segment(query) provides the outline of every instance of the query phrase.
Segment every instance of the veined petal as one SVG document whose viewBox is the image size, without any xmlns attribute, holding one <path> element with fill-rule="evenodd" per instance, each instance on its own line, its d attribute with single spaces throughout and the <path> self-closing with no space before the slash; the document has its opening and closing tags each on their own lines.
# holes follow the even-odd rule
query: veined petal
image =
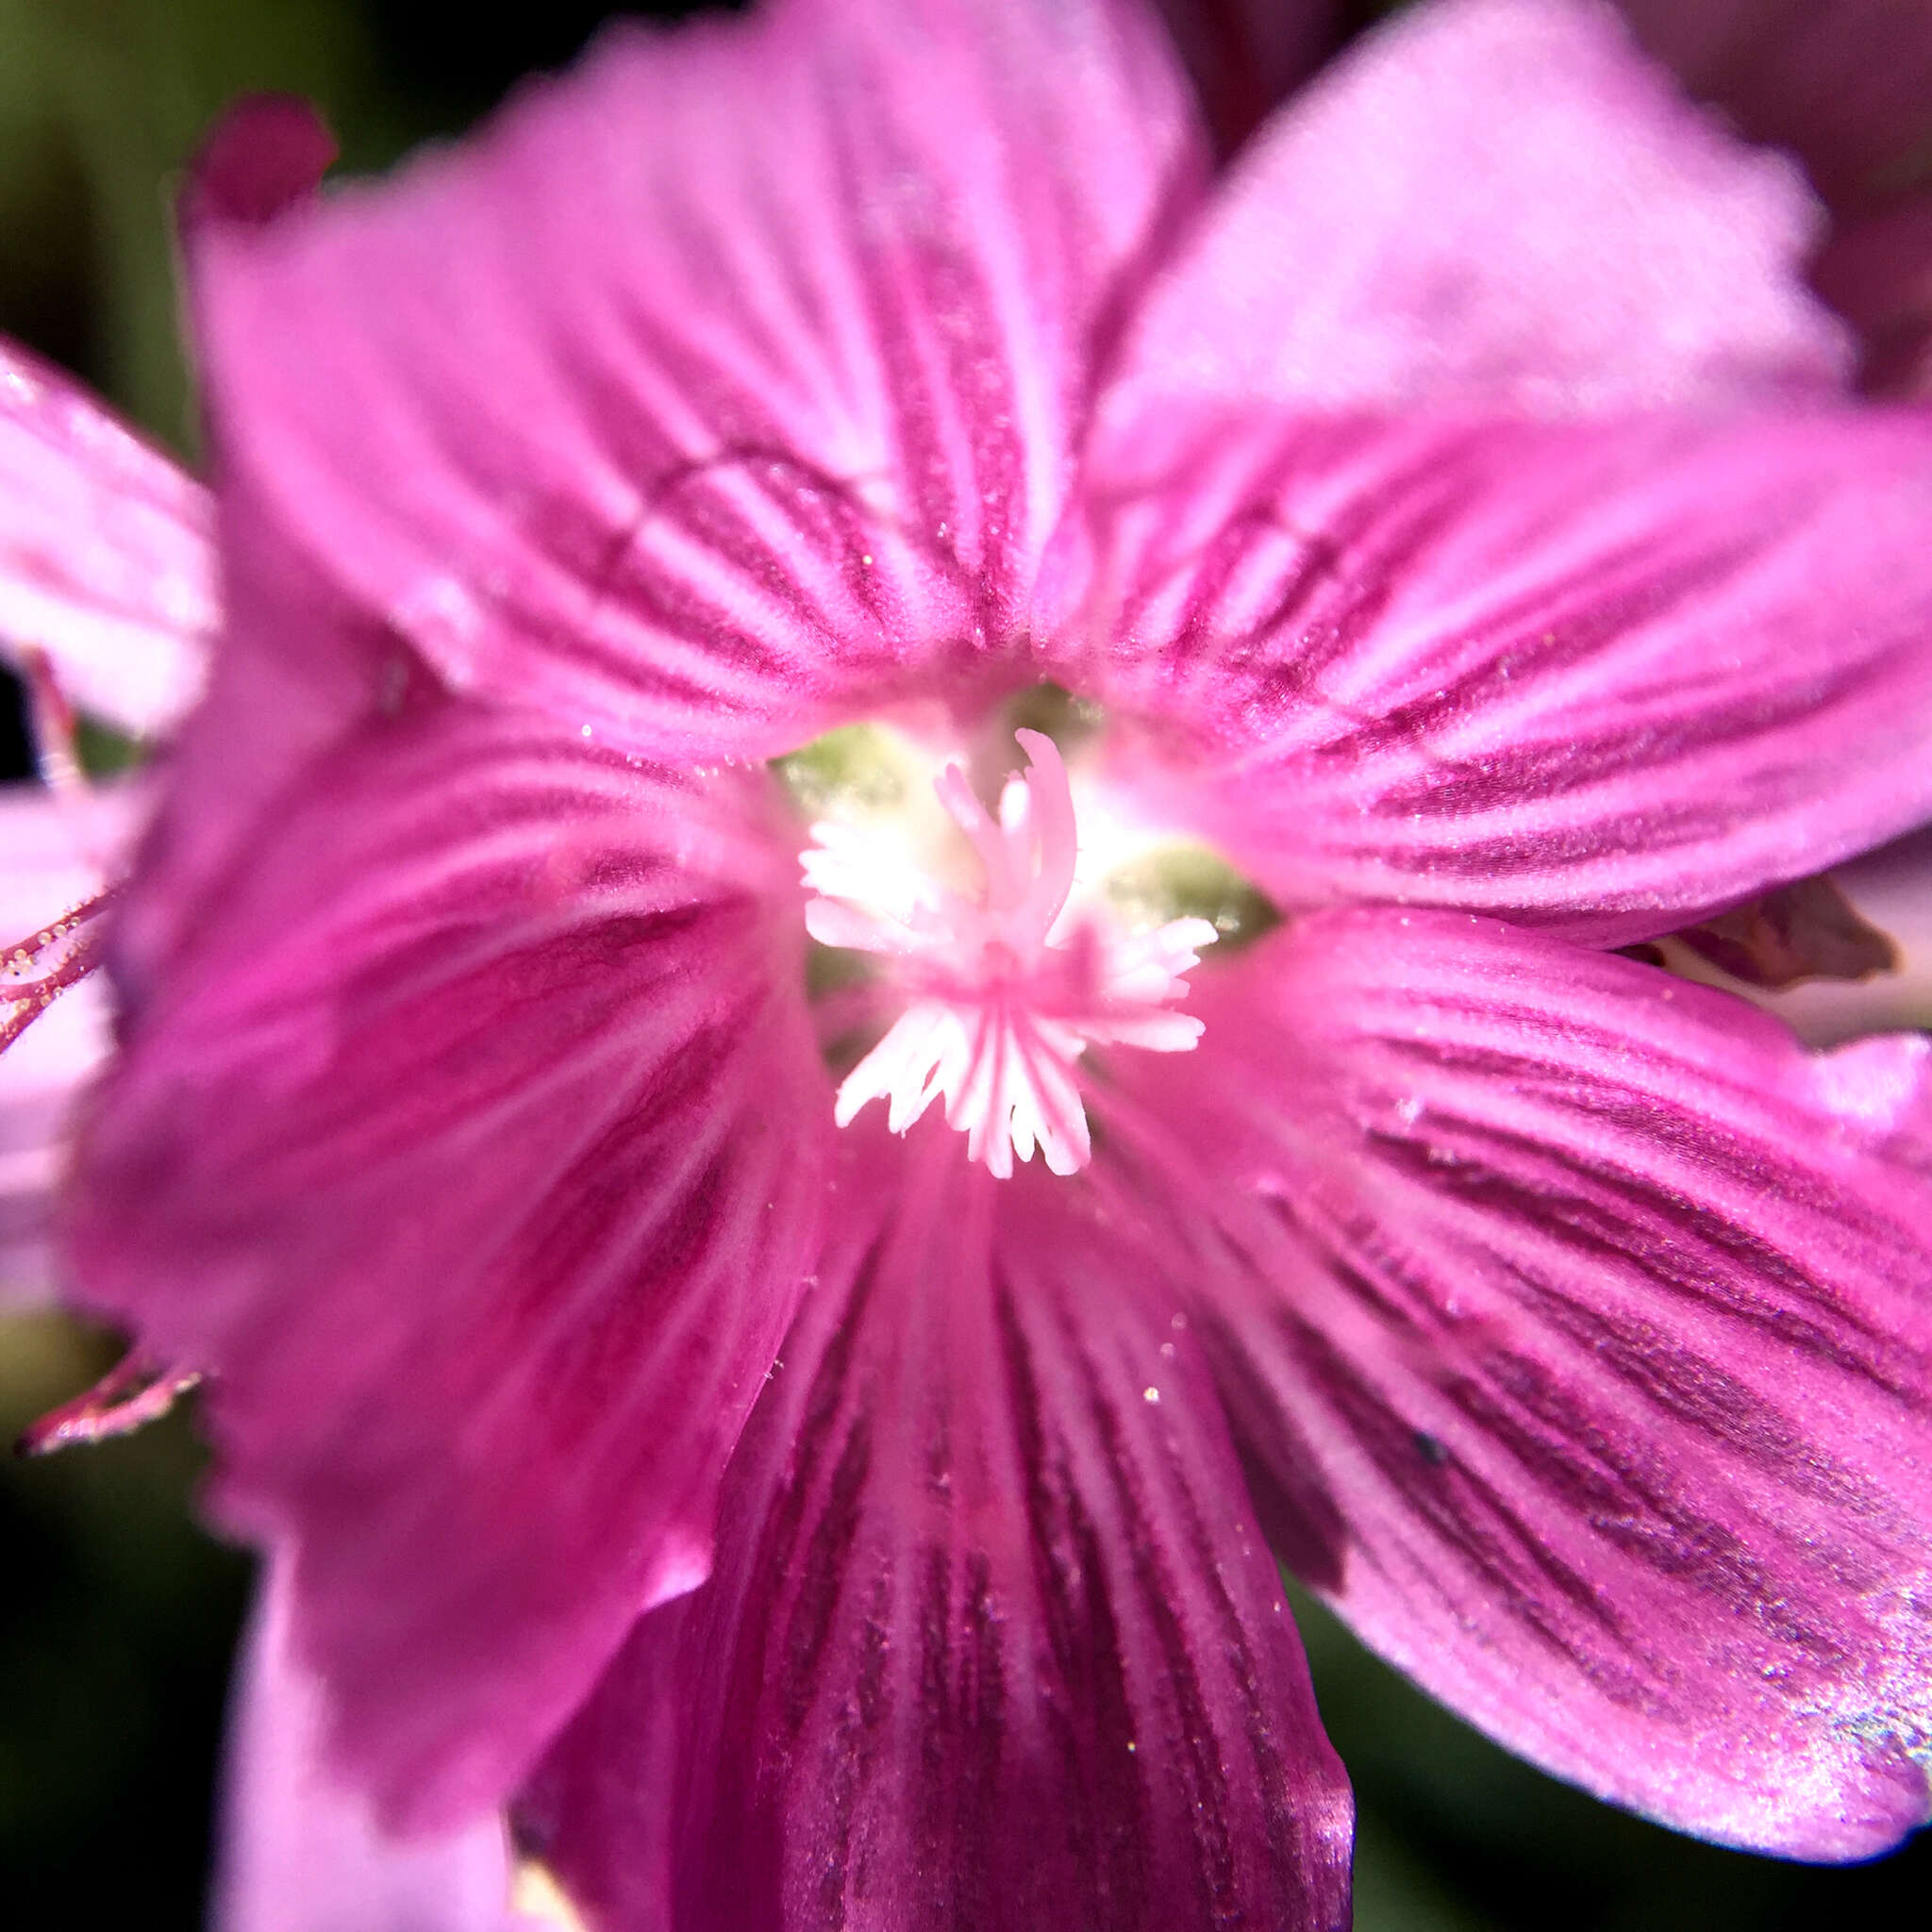
<svg viewBox="0 0 1932 1932">
<path fill-rule="evenodd" d="M 0 653 L 13 660 L 25 648 L 43 652 L 67 697 L 79 708 L 140 738 L 164 734 L 197 696 L 221 608 L 208 492 L 168 458 L 137 438 L 76 382 L 13 344 L 0 340 Z"/>
<path fill-rule="evenodd" d="M 1688 102 L 1626 40 L 1610 10 L 1551 0 L 1452 0 L 1409 10 L 1344 54 L 1251 142 L 1136 323 L 1108 415 L 1154 416 L 1176 393 L 1346 408 L 1489 406 L 1555 415 L 1657 407 L 1720 407 L 1840 386 L 1851 365 L 1847 333 L 1804 288 L 1801 272 L 1822 226 L 1798 171 L 1787 158 L 1745 150 Z"/>
<path fill-rule="evenodd" d="M 1610 945 L 1651 935 L 1846 858 L 1932 816 L 1932 423 L 1925 411 L 1867 409 L 1705 422 L 1663 415 L 1601 423 L 1383 421 L 1172 413 L 1163 430 L 1120 439 L 1091 470 L 1091 568 L 1061 675 L 1149 724 L 1134 782 L 1168 823 L 1193 824 L 1282 902 L 1387 898 L 1495 910 Z"/>
<path fill-rule="evenodd" d="M 115 907 L 111 965 L 118 1003 L 131 1015 L 168 969 L 192 961 L 209 907 L 228 897 L 228 878 L 261 840 L 273 837 L 289 805 L 339 748 L 384 726 L 438 690 L 428 667 L 394 635 L 346 606 L 328 579 L 250 506 L 224 500 L 220 524 L 225 606 L 220 646 L 211 657 L 206 692 L 169 741 L 165 784 L 157 788 L 154 816 Z"/>
<path fill-rule="evenodd" d="M 1465 915 L 1366 911 L 1318 916 L 1259 945 L 1201 989 L 1204 1048 L 1132 1115 L 1174 1124 L 1141 1143 L 1175 1190 L 1219 1196 L 1194 1276 L 1212 1312 L 1203 1329 L 1252 1459 L 1314 1579 L 1368 1641 L 1508 1746 L 1600 1794 L 1704 1836 L 1800 1857 L 1869 1857 L 1926 1819 L 1932 1604 L 1932 1041 L 1890 1038 L 1815 1057 L 1745 1003 L 1638 964 Z M 1187 1147 L 1207 1144 L 1222 1165 L 1191 1177 Z"/>
<path fill-rule="evenodd" d="M 57 1278 L 49 1234 L 56 1188 L 66 1168 L 76 1102 L 108 1053 L 109 1018 L 104 985 L 92 978 L 63 990 L 0 1055 L 0 1307 L 37 1302 L 51 1296 Z M 6 994 L 6 951 L 96 895 L 131 836 L 141 807 L 131 788 L 96 788 L 87 793 L 57 797 L 37 786 L 0 788 L 0 999 Z"/>
<path fill-rule="evenodd" d="M 221 1868 L 216 1880 L 215 1932 L 538 1932 L 534 1923 L 511 1913 L 508 1849 L 502 1815 L 491 1811 L 447 1834 L 403 1842 L 384 1832 L 365 1796 L 335 1776 L 325 1763 L 325 1709 L 322 1688 L 299 1664 L 290 1649 L 293 1585 L 289 1563 L 273 1561 L 245 1641 L 232 1711 Z"/>
<path fill-rule="evenodd" d="M 1318 1720 L 1278 1576 L 1248 1513 L 1210 1380 L 1126 1237 L 1083 1219 L 1080 1193 L 1029 1173 L 999 1185 L 964 1164 L 936 1123 L 899 1146 L 873 1135 L 847 1176 L 839 1236 L 732 1466 L 717 1574 L 700 1593 L 646 1623 L 551 1758 L 532 1796 L 556 1836 L 538 1846 L 595 1922 L 618 1932 L 653 1923 L 640 1875 L 659 1844 L 674 1924 L 726 1929 L 1067 1926 L 1175 1932 L 1236 1924 L 1333 1931 L 1346 1924 L 1350 1798 Z M 652 1715 L 669 1683 L 683 1715 L 675 1778 L 664 1780 Z"/>
<path fill-rule="evenodd" d="M 643 1608 L 706 1574 L 719 1474 L 782 1335 L 813 1250 L 832 1098 L 805 1012 L 791 846 L 758 823 L 763 774 L 672 778 L 543 726 L 432 697 L 377 722 L 311 770 L 200 913 L 192 955 L 149 989 L 84 1143 L 71 1222 L 82 1297 L 129 1321 L 157 1357 L 208 1372 L 218 1515 L 256 1539 L 292 1546 L 296 1647 L 330 1688 L 339 1760 L 378 1794 L 387 1821 L 432 1828 L 498 1802 Z"/>
<path fill-rule="evenodd" d="M 475 141 L 422 158 L 391 185 L 350 188 L 258 229 L 211 223 L 195 233 L 193 287 L 227 495 L 257 506 L 373 617 L 395 627 L 457 688 L 513 697 L 629 748 L 772 755 L 807 740 L 854 700 L 1017 644 L 1039 556 L 1064 501 L 1070 450 L 1099 348 L 1155 238 L 1206 175 L 1187 86 L 1153 20 L 1098 0 L 784 0 L 749 20 L 613 31 L 573 76 L 530 87 Z"/>
</svg>

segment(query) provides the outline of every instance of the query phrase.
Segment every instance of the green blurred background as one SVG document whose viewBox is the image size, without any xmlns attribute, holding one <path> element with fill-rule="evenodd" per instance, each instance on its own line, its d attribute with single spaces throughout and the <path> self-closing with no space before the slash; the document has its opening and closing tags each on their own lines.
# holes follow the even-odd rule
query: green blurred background
<svg viewBox="0 0 1932 1932">
<path fill-rule="evenodd" d="M 196 438 L 175 317 L 168 207 L 180 166 L 212 116 L 241 91 L 275 87 L 313 96 L 338 130 L 347 168 L 378 168 L 418 140 L 461 128 L 522 72 L 568 58 L 605 8 L 573 0 L 486 10 L 425 0 L 0 0 L 0 327 L 80 373 L 167 443 L 192 457 Z M 187 1929 L 200 1924 L 223 1692 L 250 1565 L 193 1526 L 190 1500 L 202 1459 L 185 1411 L 130 1441 L 0 1471 L 0 1925 Z M 1324 1715 L 1357 1782 L 1361 1809 L 1357 1923 L 1362 1932 L 1768 1932 L 1824 1924 L 1924 1925 L 1932 1895 L 1932 1834 L 1890 1859 L 1848 1871 L 1793 1867 L 1705 1847 L 1624 1817 L 1537 1774 L 1489 1745 L 1363 1654 L 1324 1613 L 1301 1604 Z M 0 1428 L 8 1435 L 103 1372 L 113 1344 L 50 1315 L 0 1319 Z M 24 737 L 0 702 L 0 771 L 24 771 Z"/>
</svg>

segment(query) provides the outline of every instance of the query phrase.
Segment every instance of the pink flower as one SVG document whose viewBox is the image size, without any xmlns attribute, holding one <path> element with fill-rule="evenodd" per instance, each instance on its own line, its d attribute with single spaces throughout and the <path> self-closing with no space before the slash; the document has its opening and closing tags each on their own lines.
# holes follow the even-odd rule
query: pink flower
<svg viewBox="0 0 1932 1932">
<path fill-rule="evenodd" d="M 325 1732 L 377 1924 L 407 1916 L 372 1836 L 411 1831 L 468 1874 L 484 1816 L 512 1799 L 523 1843 L 594 1925 L 1343 1924 L 1350 1801 L 1316 1714 L 1271 1548 L 1423 1684 L 1542 1765 L 1686 1829 L 1809 1857 L 1870 1854 L 1924 1819 L 1932 1502 L 1932 1124 L 1923 1038 L 1869 1039 L 1820 1056 L 1746 1004 L 1618 955 L 1932 819 L 1932 419 L 1844 404 L 1845 341 L 1794 283 L 1811 216 L 1791 170 L 1738 149 L 1664 91 L 1595 9 L 1496 0 L 1422 10 L 1328 72 L 1218 180 L 1164 40 L 1124 5 L 791 0 L 755 20 L 612 36 L 584 67 L 390 184 L 280 207 L 307 147 L 285 108 L 237 123 L 206 173 L 190 242 L 214 436 L 228 625 L 111 937 L 125 1047 L 89 1122 L 69 1231 L 84 1291 L 162 1358 L 208 1370 L 221 1519 L 280 1552 L 258 1668 L 304 1702 L 291 1754 Z M 295 1911 L 314 1852 L 244 1807 L 236 1913 Z"/>
</svg>

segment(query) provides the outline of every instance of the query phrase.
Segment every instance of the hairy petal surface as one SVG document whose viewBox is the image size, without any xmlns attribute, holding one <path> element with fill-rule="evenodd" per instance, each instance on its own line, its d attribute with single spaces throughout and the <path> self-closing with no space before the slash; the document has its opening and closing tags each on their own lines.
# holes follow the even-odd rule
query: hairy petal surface
<svg viewBox="0 0 1932 1932">
<path fill-rule="evenodd" d="M 81 709 L 140 738 L 165 733 L 195 698 L 221 610 L 210 507 L 206 491 L 168 458 L 137 438 L 77 383 L 16 345 L 0 340 L 0 654 L 15 662 L 25 649 L 42 652 L 65 695 Z"/>
<path fill-rule="evenodd" d="M 572 76 L 526 88 L 478 139 L 257 228 L 210 223 L 195 238 L 197 311 L 228 493 L 264 514 L 364 609 L 415 645 L 454 687 L 518 698 L 625 747 L 769 754 L 792 748 L 853 703 L 1008 647 L 1066 491 L 1068 458 L 1095 357 L 1155 242 L 1205 178 L 1204 151 L 1188 92 L 1158 26 L 1137 9 L 985 0 L 785 0 L 749 19 L 698 23 L 673 33 L 616 28 Z"/>
<path fill-rule="evenodd" d="M 1198 987 L 1205 1042 L 1180 1078 L 1125 1099 L 1176 1138 L 1155 1158 L 1185 1175 L 1186 1145 L 1213 1145 L 1219 1165 L 1194 1182 L 1219 1226 L 1199 1260 L 1206 1334 L 1248 1451 L 1318 1583 L 1368 1641 L 1514 1750 L 1608 1798 L 1705 1836 L 1790 1856 L 1838 1859 L 1875 1854 L 1926 1818 L 1932 1664 L 1932 1041 L 1890 1038 L 1815 1057 L 1745 1003 L 1635 963 L 1469 916 L 1366 910 L 1311 917 Z"/>
<path fill-rule="evenodd" d="M 900 1144 L 868 1134 L 843 1181 L 839 1234 L 731 1469 L 718 1570 L 703 1591 L 645 1623 L 539 1778 L 535 1807 L 557 1826 L 546 1855 L 598 1924 L 625 1929 L 654 1924 L 636 1877 L 656 1855 L 672 1894 L 668 1924 L 708 1927 L 1088 1927 L 1341 1926 L 1346 1924 L 1350 1799 L 1320 1724 L 1272 1558 L 1250 1518 L 1210 1379 L 1124 1231 L 1086 1222 L 1087 1191 L 1030 1172 L 1001 1185 L 960 1161 L 942 1126 L 928 1123 Z M 650 1712 L 669 1680 L 683 1712 L 668 1830 Z"/>
<path fill-rule="evenodd" d="M 1197 826 L 1282 902 L 1391 898 L 1501 911 L 1618 944 L 1826 866 L 1924 820 L 1932 809 L 1932 416 L 1908 410 L 1585 423 L 1269 419 L 1176 410 L 1161 432 L 1119 439 L 1095 460 L 1083 608 L 1062 629 L 1068 681 L 1147 721 L 1134 778 L 1151 811 Z"/>
<path fill-rule="evenodd" d="M 291 1654 L 292 1581 L 287 1562 L 273 1563 L 247 1636 L 236 1689 L 226 1771 L 225 1816 L 213 1920 L 215 1932 L 539 1932 L 534 1923 L 509 1911 L 509 1858 L 502 1818 L 494 1812 L 436 1838 L 400 1842 L 382 1829 L 363 1794 L 334 1776 L 324 1762 L 325 1713 L 322 1690 Z"/>
<path fill-rule="evenodd" d="M 1456 0 L 1411 10 L 1345 54 L 1251 142 L 1137 323 L 1112 410 L 1140 415 L 1177 391 L 1345 408 L 1483 405 L 1553 415 L 1655 407 L 1721 407 L 1840 385 L 1850 364 L 1844 332 L 1798 279 L 1819 225 L 1797 170 L 1781 158 L 1746 152 L 1686 102 L 1629 44 L 1609 10 L 1543 0 Z"/>
<path fill-rule="evenodd" d="M 757 823 L 764 774 L 672 779 L 543 726 L 435 698 L 376 721 L 314 767 L 202 907 L 196 959 L 149 989 L 83 1151 L 71 1242 L 86 1299 L 130 1320 L 157 1357 L 210 1371 L 217 1512 L 234 1527 L 292 1548 L 295 1644 L 332 1691 L 340 1759 L 376 1790 L 390 1822 L 434 1827 L 497 1802 L 645 1607 L 705 1575 L 719 1474 L 787 1323 L 813 1248 L 832 1099 L 804 1011 L 791 850 Z"/>
</svg>

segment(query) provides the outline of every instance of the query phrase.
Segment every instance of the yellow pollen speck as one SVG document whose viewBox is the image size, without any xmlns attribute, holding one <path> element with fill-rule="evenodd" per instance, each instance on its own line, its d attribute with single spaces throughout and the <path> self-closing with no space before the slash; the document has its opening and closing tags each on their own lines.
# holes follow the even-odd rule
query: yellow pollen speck
<svg viewBox="0 0 1932 1932">
<path fill-rule="evenodd" d="M 1143 1398 L 1149 1405 L 1158 1405 L 1160 1400 L 1159 1391 L 1155 1387 L 1150 1386 L 1143 1390 Z"/>
</svg>

